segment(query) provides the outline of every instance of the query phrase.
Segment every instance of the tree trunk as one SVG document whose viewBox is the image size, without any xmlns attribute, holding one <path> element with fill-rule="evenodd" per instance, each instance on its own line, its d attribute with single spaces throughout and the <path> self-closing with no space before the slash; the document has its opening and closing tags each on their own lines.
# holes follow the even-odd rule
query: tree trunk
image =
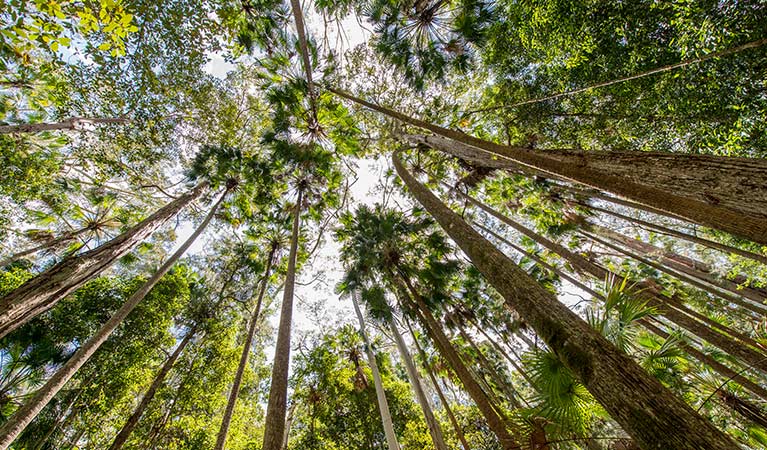
<svg viewBox="0 0 767 450">
<path fill-rule="evenodd" d="M 55 247 L 73 240 L 82 234 L 92 229 L 88 227 L 84 227 L 74 231 L 70 231 L 63 233 L 58 237 L 35 247 L 29 248 L 16 253 L 0 260 L 0 268 L 4 267 L 26 256 L 51 248 Z"/>
<path fill-rule="evenodd" d="M 432 340 L 441 354 L 449 363 L 451 368 L 456 374 L 488 423 L 489 427 L 498 438 L 502 448 L 506 450 L 519 449 L 519 444 L 506 427 L 508 419 L 500 414 L 477 381 L 471 374 L 450 341 L 444 333 L 439 322 L 435 319 L 420 295 L 404 276 L 401 280 L 391 274 L 394 281 L 399 284 L 397 290 L 403 304 L 412 305 L 420 320 L 427 334 Z"/>
<path fill-rule="evenodd" d="M 504 146 L 417 119 L 355 97 L 348 93 L 330 87 L 330 91 L 342 97 L 406 123 L 428 130 L 442 137 L 432 137 L 432 145 L 444 152 L 450 153 L 459 146 L 487 161 L 507 160 L 592 187 L 683 217 L 700 224 L 725 231 L 767 245 L 767 188 L 767 161 L 758 159 L 638 152 L 585 153 L 571 150 L 538 152 L 527 148 Z M 669 170 L 672 165 L 679 170 Z"/>
<path fill-rule="evenodd" d="M 184 337 L 170 356 L 165 362 L 151 384 L 138 405 L 125 424 L 117 435 L 108 450 L 118 450 L 122 448 L 139 422 L 144 412 L 149 405 L 157 391 L 163 383 L 165 378 L 172 368 L 178 358 L 197 332 L 196 328 L 192 328 Z"/>
<path fill-rule="evenodd" d="M 50 309 L 59 301 L 110 266 L 118 259 L 129 252 L 167 221 L 200 196 L 208 185 L 203 182 L 187 194 L 173 201 L 127 231 L 106 243 L 92 250 L 65 259 L 18 287 L 0 299 L 0 339 L 36 316 Z"/>
<path fill-rule="evenodd" d="M 241 384 L 257 327 L 262 302 L 269 280 L 273 258 L 277 249 L 277 244 L 273 243 L 269 252 L 266 267 L 254 311 L 250 319 L 245 340 L 238 367 L 229 395 L 227 404 L 214 448 L 216 450 L 223 450 L 224 448 L 229 428 L 240 389 Z"/>
<path fill-rule="evenodd" d="M 468 442 L 467 441 L 462 429 L 450 406 L 448 401 L 439 385 L 438 381 L 433 373 L 431 368 L 428 363 L 427 355 L 426 354 L 418 342 L 414 332 L 407 319 L 405 318 L 404 320 L 409 330 L 414 342 L 414 344 L 423 362 L 426 371 L 439 398 L 441 403 L 445 410 L 458 438 L 465 450 L 472 450 Z"/>
<path fill-rule="evenodd" d="M 74 417 L 75 410 L 74 405 L 82 392 L 83 391 L 78 391 L 68 403 L 67 407 L 62 410 L 60 415 L 59 415 L 54 423 L 38 441 L 33 448 L 33 450 L 41 450 L 58 428 L 63 425 L 66 426 L 70 420 Z M 55 448 L 55 444 L 51 447 Z"/>
<path fill-rule="evenodd" d="M 317 119 L 316 93 L 314 87 L 311 63 L 308 45 L 304 23 L 303 14 L 300 0 L 290 0 L 291 7 L 295 22 L 302 62 L 307 79 L 307 86 L 309 97 L 311 116 L 310 128 L 318 126 Z"/>
<path fill-rule="evenodd" d="M 112 316 L 103 326 L 69 358 L 44 385 L 0 427 L 0 450 L 6 450 L 16 438 L 58 392 L 77 371 L 98 349 L 109 337 L 165 274 L 169 271 L 203 231 L 213 218 L 218 208 L 228 193 L 227 189 L 212 207 L 203 221 L 190 236 L 171 256 Z"/>
<path fill-rule="evenodd" d="M 672 450 L 695 450 L 703 448 L 722 450 L 737 448 L 737 444 L 675 396 L 657 380 L 653 378 L 626 355 L 620 352 L 583 320 L 571 311 L 484 238 L 413 177 L 403 166 L 396 151 L 393 161 L 399 176 L 418 201 L 437 221 L 514 310 L 535 329 L 538 334 L 563 363 L 568 367 L 617 422 L 644 448 L 661 448 Z"/>
<path fill-rule="evenodd" d="M 290 408 L 287 416 L 286 423 L 281 450 L 287 450 L 288 446 L 289 437 L 290 431 L 294 417 L 294 413 L 297 405 L 293 403 Z"/>
<path fill-rule="evenodd" d="M 284 433 L 287 408 L 288 375 L 290 358 L 290 344 L 296 269 L 296 261 L 300 229 L 300 217 L 303 199 L 303 186 L 298 189 L 297 201 L 295 207 L 290 250 L 279 325 L 272 374 L 269 398 L 266 412 L 264 438 L 262 450 L 280 450 Z"/>
<path fill-rule="evenodd" d="M 8 125 L 0 126 L 0 134 L 38 133 L 44 131 L 69 130 L 81 130 L 85 125 L 94 124 L 124 124 L 130 121 L 124 118 L 95 118 L 73 117 L 57 123 L 22 124 L 14 125 Z"/>
<path fill-rule="evenodd" d="M 435 417 L 433 411 L 421 384 L 417 370 L 411 356 L 395 322 L 393 315 L 388 318 L 388 323 L 398 349 L 405 366 L 418 402 L 424 414 L 429 431 L 433 442 L 437 450 L 447 450 L 448 448 L 444 441 L 443 434 L 439 423 Z"/>
<path fill-rule="evenodd" d="M 358 303 L 356 291 L 352 291 L 352 299 L 356 315 L 360 324 L 360 333 L 365 344 L 366 351 L 373 376 L 378 404 L 382 419 L 382 422 L 389 450 L 399 450 L 399 446 L 395 432 L 385 393 L 373 350 L 368 337 L 364 319 Z"/>
<path fill-rule="evenodd" d="M 685 240 L 700 245 L 721 251 L 729 254 L 733 254 L 759 262 L 767 265 L 767 256 L 755 253 L 706 239 L 669 228 L 664 226 L 625 215 L 584 202 L 579 202 L 580 205 L 589 209 L 607 214 L 617 218 L 654 231 L 663 234 Z"/>
</svg>

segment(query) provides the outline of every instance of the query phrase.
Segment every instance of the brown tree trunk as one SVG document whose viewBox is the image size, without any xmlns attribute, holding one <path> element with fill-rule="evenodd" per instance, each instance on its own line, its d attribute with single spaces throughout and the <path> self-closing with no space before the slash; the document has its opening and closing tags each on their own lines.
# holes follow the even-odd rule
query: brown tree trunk
<svg viewBox="0 0 767 450">
<path fill-rule="evenodd" d="M 216 450 L 223 450 L 224 448 L 234 410 L 239 393 L 242 380 L 251 349 L 257 326 L 264 295 L 269 282 L 272 264 L 277 247 L 277 243 L 272 243 L 268 257 L 263 279 L 260 288 L 254 311 L 250 319 L 245 340 L 238 367 L 229 395 L 227 404 L 214 448 Z"/>
<path fill-rule="evenodd" d="M 85 125 L 94 124 L 124 124 L 130 121 L 124 118 L 95 118 L 73 117 L 57 123 L 20 124 L 16 125 L 8 125 L 0 126 L 0 134 L 38 133 L 44 131 L 69 130 L 77 130 L 82 129 Z"/>
<path fill-rule="evenodd" d="M 6 450 L 16 438 L 68 381 L 89 359 L 133 310 L 165 274 L 169 271 L 203 231 L 213 218 L 218 208 L 227 195 L 228 189 L 212 207 L 203 221 L 179 248 L 112 316 L 96 333 L 76 351 L 74 355 L 63 364 L 44 385 L 29 398 L 0 428 L 0 450 Z"/>
<path fill-rule="evenodd" d="M 290 343 L 292 323 L 294 288 L 295 288 L 296 262 L 300 229 L 300 218 L 302 207 L 304 188 L 300 187 L 298 191 L 297 200 L 295 207 L 290 250 L 279 325 L 267 408 L 265 422 L 264 440 L 262 450 L 280 450 L 284 433 L 287 408 L 288 373 L 290 358 Z"/>
<path fill-rule="evenodd" d="M 657 380 L 653 378 L 626 355 L 620 352 L 584 321 L 560 302 L 515 264 L 468 225 L 463 219 L 444 204 L 404 168 L 397 153 L 392 157 L 395 167 L 401 179 L 418 201 L 435 219 L 515 311 L 532 326 L 549 347 L 605 408 L 611 416 L 644 448 L 659 448 L 659 436 L 663 437 L 662 447 L 671 450 L 697 450 L 702 448 L 722 450 L 737 448 L 737 444 L 675 396 Z"/>
<path fill-rule="evenodd" d="M 611 193 L 645 205 L 675 214 L 700 224 L 725 231 L 767 245 L 767 188 L 767 161 L 757 159 L 668 154 L 641 152 L 634 153 L 619 152 L 586 154 L 572 150 L 538 152 L 526 148 L 506 146 L 476 138 L 461 132 L 441 127 L 366 101 L 331 87 L 330 91 L 342 97 L 406 123 L 428 130 L 440 136 L 432 136 L 431 146 L 448 153 L 459 147 L 489 161 L 503 160 L 529 167 Z M 679 179 L 694 180 L 692 193 L 688 186 L 677 189 L 678 182 L 669 174 L 673 174 Z M 669 170 L 669 164 L 680 170 Z M 754 197 L 744 197 L 746 191 Z"/>
<path fill-rule="evenodd" d="M 0 338 L 21 326 L 36 316 L 53 307 L 56 303 L 110 266 L 118 259 L 126 254 L 147 238 L 162 225 L 201 195 L 208 185 L 204 183 L 199 185 L 190 192 L 165 206 L 140 223 L 108 242 L 92 250 L 65 259 L 18 287 L 0 299 Z"/>
<path fill-rule="evenodd" d="M 172 368 L 178 358 L 197 332 L 196 328 L 192 328 L 184 337 L 170 356 L 165 362 L 151 384 L 138 405 L 131 415 L 128 420 L 117 435 L 108 450 L 118 450 L 122 448 L 139 422 L 144 412 L 163 383 L 165 378 Z"/>
<path fill-rule="evenodd" d="M 431 368 L 428 363 L 427 355 L 426 354 L 418 342 L 414 332 L 407 319 L 404 319 L 412 337 L 417 350 L 423 362 L 424 367 L 445 410 L 458 438 L 465 450 L 472 450 L 455 415 L 452 410 L 447 399 L 441 389 L 438 381 L 434 375 Z"/>
</svg>

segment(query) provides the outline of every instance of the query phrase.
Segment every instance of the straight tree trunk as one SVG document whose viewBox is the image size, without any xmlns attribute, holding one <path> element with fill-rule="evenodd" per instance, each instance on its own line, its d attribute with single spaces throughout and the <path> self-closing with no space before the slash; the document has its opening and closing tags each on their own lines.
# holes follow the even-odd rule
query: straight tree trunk
<svg viewBox="0 0 767 450">
<path fill-rule="evenodd" d="M 293 403 L 289 409 L 286 421 L 286 425 L 284 433 L 282 446 L 282 450 L 286 450 L 288 447 L 289 436 L 294 416 L 295 411 L 297 404 Z"/>
<path fill-rule="evenodd" d="M 367 355 L 373 376 L 378 404 L 381 415 L 383 427 L 389 450 L 399 450 L 399 446 L 393 424 L 380 373 L 378 368 L 373 350 L 369 340 L 363 316 L 358 303 L 356 291 L 352 291 L 352 299 L 356 315 L 360 324 L 360 332 L 364 341 Z"/>
<path fill-rule="evenodd" d="M 406 278 L 399 279 L 392 274 L 392 278 L 400 285 L 397 290 L 403 304 L 412 304 L 425 330 L 441 354 L 449 363 L 451 368 L 456 374 L 488 423 L 489 427 L 498 438 L 499 442 L 504 450 L 519 449 L 519 444 L 516 438 L 511 434 L 507 428 L 508 419 L 500 414 L 477 381 L 472 375 L 464 363 L 448 338 L 444 333 L 439 322 L 435 319 L 420 295 Z"/>
<path fill-rule="evenodd" d="M 221 196 L 210 210 L 203 221 L 183 244 L 171 256 L 112 316 L 109 320 L 62 365 L 45 384 L 28 399 L 0 428 L 0 450 L 6 450 L 17 437 L 69 380 L 89 359 L 134 309 L 165 274 L 170 270 L 208 225 L 228 193 L 228 189 Z"/>
<path fill-rule="evenodd" d="M 272 263 L 277 247 L 277 243 L 272 243 L 271 249 L 269 253 L 263 279 L 261 283 L 256 305 L 253 313 L 250 319 L 245 340 L 238 367 L 229 395 L 227 404 L 214 448 L 216 450 L 223 450 L 224 448 L 234 410 L 239 393 L 242 380 L 251 349 L 257 326 L 263 299 L 267 286 L 268 286 Z"/>
<path fill-rule="evenodd" d="M 756 159 L 651 153 L 646 152 L 589 154 L 570 150 L 540 152 L 525 148 L 501 145 L 429 123 L 355 97 L 348 93 L 330 87 L 331 92 L 371 109 L 411 125 L 431 131 L 441 137 L 431 137 L 434 147 L 448 153 L 462 144 L 469 151 L 486 160 L 507 160 L 611 193 L 645 205 L 678 215 L 694 222 L 740 236 L 762 244 L 767 244 L 767 188 L 767 161 Z M 688 183 L 693 179 L 695 188 L 689 193 L 689 185 L 676 190 L 681 179 Z M 713 178 L 696 177 L 696 174 L 704 174 Z M 670 165 L 680 169 L 670 171 Z M 752 196 L 743 196 L 747 190 Z"/>
<path fill-rule="evenodd" d="M 162 385 L 167 375 L 173 367 L 181 354 L 197 333 L 197 328 L 192 328 L 184 337 L 177 346 L 175 350 L 165 362 L 155 377 L 153 381 L 136 408 L 131 415 L 128 420 L 117 435 L 108 450 L 118 450 L 122 448 L 139 422 L 140 419 L 154 397 L 157 391 Z"/>
<path fill-rule="evenodd" d="M 458 438 L 465 450 L 472 450 L 455 415 L 452 410 L 447 399 L 439 385 L 438 381 L 433 373 L 431 368 L 428 363 L 427 355 L 426 354 L 418 342 L 414 332 L 407 319 L 404 319 L 412 337 L 416 348 L 423 362 L 424 367 L 441 402 Z"/>
<path fill-rule="evenodd" d="M 294 288 L 295 288 L 296 262 L 300 229 L 300 218 L 302 207 L 304 186 L 299 188 L 295 207 L 290 250 L 279 325 L 272 374 L 269 398 L 266 412 L 264 438 L 262 450 L 280 450 L 284 434 L 287 406 L 288 375 L 290 358 L 290 343 L 292 323 Z"/>
<path fill-rule="evenodd" d="M 207 187 L 207 183 L 202 183 L 189 192 L 168 204 L 140 223 L 115 238 L 92 250 L 65 259 L 33 278 L 29 280 L 0 299 L 0 338 L 23 325 L 36 316 L 50 309 L 59 301 L 110 266 L 118 259 L 129 252 L 146 239 L 156 230 L 202 194 Z"/>
<path fill-rule="evenodd" d="M 401 334 L 396 324 L 395 324 L 393 315 L 388 318 L 388 324 L 405 366 L 418 402 L 423 412 L 433 442 L 437 450 L 448 450 L 446 443 L 445 445 L 443 434 L 440 426 L 434 415 L 433 411 L 419 379 L 419 376 L 414 363 Z"/>
<path fill-rule="evenodd" d="M 73 117 L 63 121 L 55 123 L 22 124 L 14 125 L 8 125 L 0 126 L 0 134 L 38 133 L 44 131 L 71 130 L 77 130 L 82 129 L 85 125 L 98 124 L 124 124 L 130 121 L 124 118 L 95 118 Z"/>
<path fill-rule="evenodd" d="M 730 450 L 737 447 L 736 443 L 674 395 L 627 356 L 619 351 L 583 320 L 558 301 L 554 295 L 547 291 L 444 204 L 403 167 L 397 151 L 392 158 L 401 179 L 418 201 L 435 219 L 515 311 L 532 326 L 548 346 L 605 408 L 608 412 L 643 448 L 675 450 Z"/>
</svg>

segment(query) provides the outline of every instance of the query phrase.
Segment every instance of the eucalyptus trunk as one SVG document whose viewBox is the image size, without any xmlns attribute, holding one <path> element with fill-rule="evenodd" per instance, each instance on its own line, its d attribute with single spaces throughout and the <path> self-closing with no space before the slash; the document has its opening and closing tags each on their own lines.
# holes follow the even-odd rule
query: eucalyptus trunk
<svg viewBox="0 0 767 450">
<path fill-rule="evenodd" d="M 737 447 L 736 443 L 678 398 L 570 310 L 470 226 L 409 173 L 402 164 L 397 151 L 392 159 L 400 177 L 417 200 L 435 219 L 508 303 L 538 334 L 565 366 L 569 368 L 606 410 L 643 448 L 659 448 L 659 436 L 663 436 L 662 447 L 671 450 L 697 450 L 703 448 L 714 450 L 729 450 Z"/>
<path fill-rule="evenodd" d="M 363 316 L 358 303 L 356 291 L 352 291 L 352 299 L 356 315 L 360 324 L 360 332 L 363 338 L 367 355 L 373 376 L 377 400 L 387 443 L 389 450 L 399 450 L 399 446 L 393 424 L 380 373 L 378 368 L 373 350 L 369 340 Z"/>
<path fill-rule="evenodd" d="M 432 440 L 436 449 L 441 450 L 449 450 L 444 441 L 442 430 L 433 412 L 432 408 L 424 391 L 417 371 L 414 363 L 402 336 L 394 320 L 393 315 L 388 318 L 389 326 L 402 359 L 405 364 L 406 370 L 410 379 L 411 385 L 424 415 Z"/>
<path fill-rule="evenodd" d="M 170 356 L 166 360 L 160 370 L 156 375 L 152 383 L 133 412 L 117 435 L 108 450 L 118 450 L 122 448 L 139 422 L 143 414 L 153 399 L 156 393 L 163 383 L 166 377 L 183 351 L 191 341 L 197 332 L 197 328 L 192 328 L 184 337 Z"/>
<path fill-rule="evenodd" d="M 92 250 L 66 258 L 23 284 L 0 299 L 0 338 L 23 325 L 36 316 L 52 308 L 56 303 L 112 265 L 116 261 L 129 252 L 146 239 L 156 230 L 202 194 L 208 185 L 203 183 L 159 210 L 146 219 L 115 238 Z"/>
<path fill-rule="evenodd" d="M 35 392 L 0 428 L 0 450 L 6 450 L 17 437 L 69 380 L 90 358 L 169 270 L 170 270 L 208 225 L 228 193 L 227 189 L 212 207 L 203 221 L 190 236 L 152 276 L 114 313 L 110 319 L 63 364 L 40 389 Z"/>
<path fill-rule="evenodd" d="M 263 299 L 266 289 L 268 285 L 271 272 L 272 263 L 277 247 L 276 243 L 273 243 L 269 253 L 255 308 L 249 322 L 246 336 L 239 363 L 229 395 L 227 404 L 217 436 L 216 443 L 214 447 L 215 450 L 223 450 L 225 445 L 231 421 L 239 394 L 240 388 L 256 331 Z"/>
<path fill-rule="evenodd" d="M 428 363 L 428 359 L 426 354 L 418 342 L 414 332 L 406 318 L 405 322 L 409 330 L 414 342 L 414 344 L 423 362 L 424 367 L 446 413 L 454 429 L 458 438 L 465 450 L 472 450 L 455 415 L 450 406 L 448 401 L 439 385 L 438 381 L 433 373 L 432 369 Z"/>
<path fill-rule="evenodd" d="M 287 406 L 288 375 L 290 358 L 290 345 L 296 270 L 296 262 L 300 229 L 300 217 L 302 209 L 304 186 L 298 188 L 297 200 L 294 212 L 290 250 L 278 331 L 269 395 L 266 413 L 264 437 L 262 450 L 280 450 L 284 434 Z"/>
</svg>

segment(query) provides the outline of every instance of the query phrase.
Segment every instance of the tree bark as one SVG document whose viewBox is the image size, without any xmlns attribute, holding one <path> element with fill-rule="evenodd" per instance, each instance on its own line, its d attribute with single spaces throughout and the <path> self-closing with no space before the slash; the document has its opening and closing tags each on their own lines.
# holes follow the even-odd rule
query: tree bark
<svg viewBox="0 0 767 450">
<path fill-rule="evenodd" d="M 95 118 L 73 117 L 63 121 L 55 123 L 22 124 L 14 125 L 8 125 L 0 126 L 0 134 L 38 133 L 44 131 L 69 130 L 81 130 L 83 126 L 91 124 L 124 124 L 130 121 L 125 118 Z"/>
<path fill-rule="evenodd" d="M 767 161 L 757 159 L 668 154 L 639 152 L 596 155 L 580 153 L 574 150 L 538 152 L 525 148 L 501 145 L 429 123 L 355 97 L 348 93 L 330 87 L 330 91 L 342 97 L 406 123 L 428 130 L 441 137 L 432 137 L 432 145 L 441 151 L 449 153 L 458 146 L 466 146 L 465 150 L 489 160 L 507 160 L 614 194 L 642 204 L 683 217 L 694 222 L 740 236 L 762 244 L 767 244 L 767 188 Z M 687 193 L 689 186 L 676 190 L 677 181 L 668 179 L 670 173 L 689 180 L 697 174 L 705 174 L 693 183 L 699 188 Z M 668 165 L 656 165 L 662 163 L 678 167 L 682 171 L 670 171 Z M 630 178 L 638 173 L 643 174 L 645 178 Z M 750 192 L 754 197 L 743 197 L 745 191 Z M 626 161 L 621 161 L 621 155 L 625 155 Z"/>
<path fill-rule="evenodd" d="M 417 370 L 401 334 L 391 315 L 387 321 L 398 349 L 405 366 L 414 392 L 423 412 L 431 437 L 436 449 L 441 450 L 448 450 L 447 446 L 444 441 L 443 433 L 439 424 L 435 417 L 431 406 L 421 384 Z"/>
<path fill-rule="evenodd" d="M 254 311 L 250 319 L 245 340 L 238 367 L 229 395 L 227 404 L 214 448 L 216 450 L 223 450 L 224 448 L 234 410 L 239 393 L 242 380 L 249 356 L 257 327 L 259 317 L 263 299 L 269 280 L 273 259 L 277 248 L 277 244 L 273 243 L 269 252 L 266 267 Z"/>
<path fill-rule="evenodd" d="M 193 338 L 197 332 L 196 328 L 192 328 L 184 337 L 156 375 L 153 381 L 136 408 L 131 415 L 128 420 L 117 435 L 108 450 L 118 450 L 122 448 L 139 422 L 144 412 L 163 383 L 166 377 L 183 351 Z"/>
<path fill-rule="evenodd" d="M 381 376 L 378 368 L 373 350 L 369 340 L 363 316 L 358 303 L 356 291 L 352 291 L 352 299 L 356 315 L 360 324 L 360 333 L 362 336 L 374 380 L 377 400 L 387 443 L 389 450 L 399 450 L 399 446 L 393 424 L 384 390 Z"/>
<path fill-rule="evenodd" d="M 228 193 L 227 189 L 221 196 L 210 210 L 203 221 L 190 236 L 171 256 L 112 316 L 89 340 L 82 345 L 43 386 L 0 427 L 0 450 L 6 450 L 16 438 L 68 381 L 89 359 L 134 309 L 165 274 L 169 271 L 203 231 L 213 218 L 218 208 Z"/>
<path fill-rule="evenodd" d="M 702 448 L 721 450 L 738 448 L 735 442 L 699 415 L 629 358 L 618 350 L 583 320 L 556 299 L 554 295 L 547 291 L 444 204 L 403 167 L 397 151 L 392 159 L 401 179 L 418 201 L 437 221 L 514 310 L 533 327 L 548 346 L 577 377 L 620 425 L 645 449 L 662 448 L 670 450 L 697 450 Z"/>
<path fill-rule="evenodd" d="M 300 187 L 298 191 L 297 200 L 295 207 L 290 250 L 279 325 L 272 374 L 269 398 L 266 412 L 264 438 L 262 450 L 280 450 L 285 427 L 287 404 L 288 375 L 290 358 L 290 344 L 296 269 L 296 261 L 300 228 L 300 218 L 303 200 L 304 188 Z"/>
<path fill-rule="evenodd" d="M 0 299 L 0 338 L 23 325 L 34 317 L 50 309 L 59 301 L 110 266 L 118 259 L 129 252 L 167 221 L 176 215 L 185 207 L 200 196 L 207 187 L 207 183 L 202 183 L 186 194 L 168 204 L 134 227 L 95 249 L 65 259 L 18 287 Z"/>
</svg>

